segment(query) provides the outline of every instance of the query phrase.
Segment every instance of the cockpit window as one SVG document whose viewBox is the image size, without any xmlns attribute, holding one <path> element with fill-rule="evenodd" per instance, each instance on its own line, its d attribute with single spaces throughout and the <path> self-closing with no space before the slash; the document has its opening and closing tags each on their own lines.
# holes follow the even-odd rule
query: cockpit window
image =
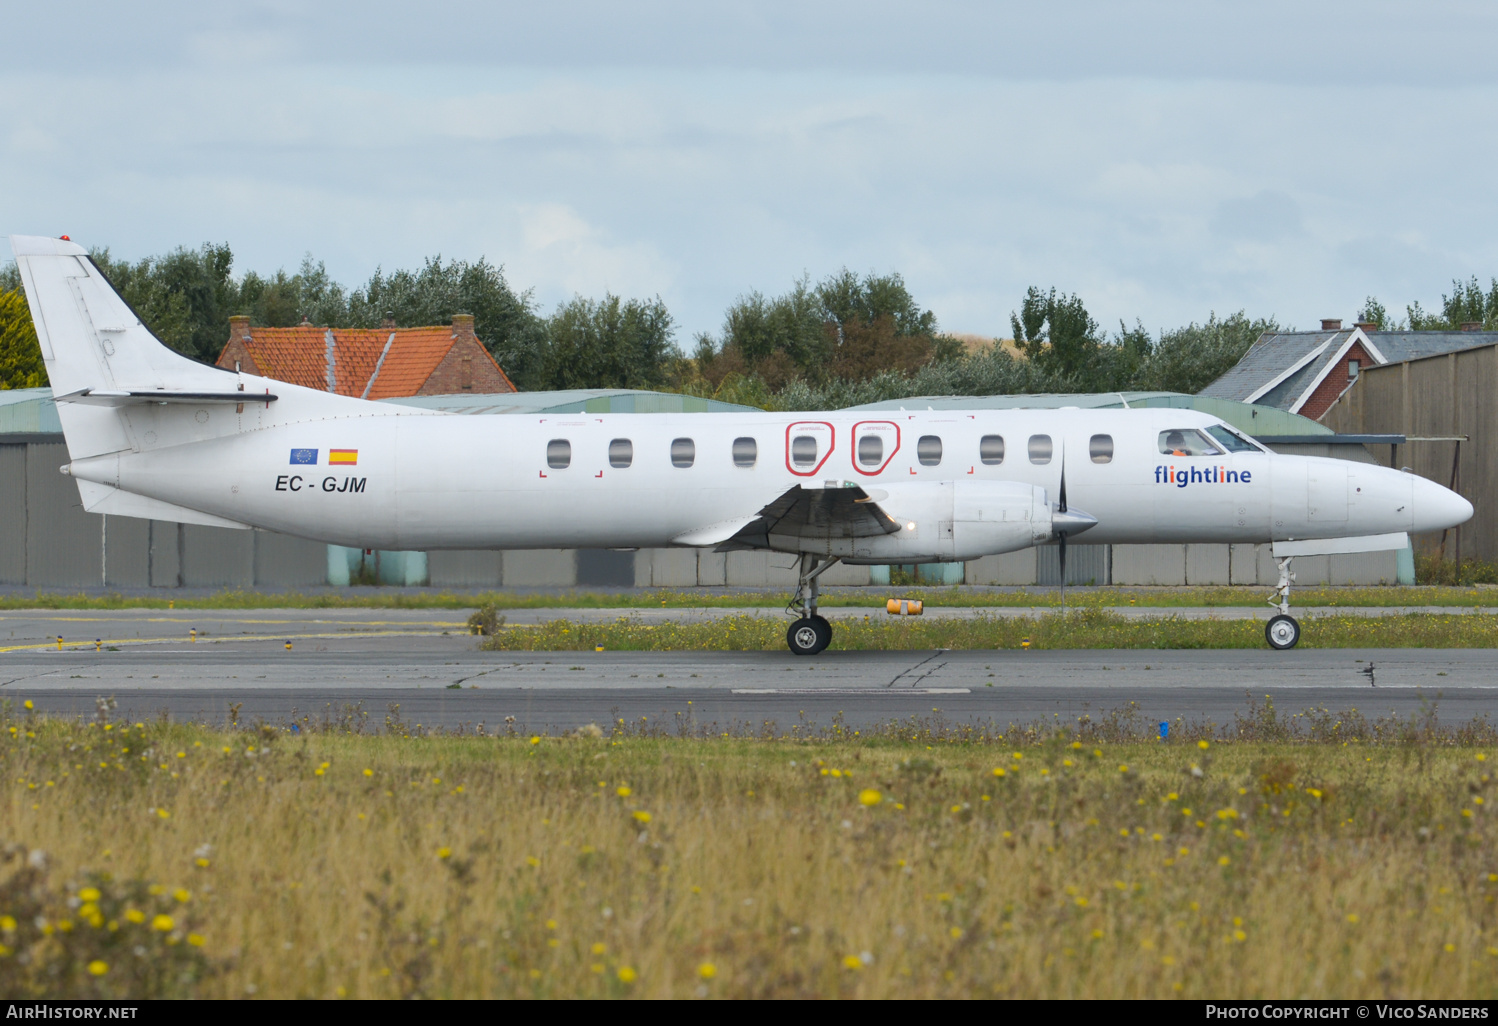
<svg viewBox="0 0 1498 1026">
<path fill-rule="evenodd" d="M 1260 447 L 1223 425 L 1214 425 L 1207 428 L 1207 433 L 1229 452 L 1261 452 Z"/>
<path fill-rule="evenodd" d="M 1215 456 L 1222 455 L 1222 449 L 1205 435 L 1194 429 L 1172 429 L 1159 433 L 1159 450 L 1162 454 L 1178 456 Z"/>
</svg>

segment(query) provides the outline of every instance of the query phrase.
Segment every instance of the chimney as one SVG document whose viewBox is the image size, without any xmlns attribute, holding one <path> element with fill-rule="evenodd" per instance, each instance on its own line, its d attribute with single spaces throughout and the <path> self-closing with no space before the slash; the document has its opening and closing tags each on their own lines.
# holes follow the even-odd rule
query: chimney
<svg viewBox="0 0 1498 1026">
<path fill-rule="evenodd" d="M 1483 322 L 1479 321 L 1467 321 L 1461 323 L 1461 331 L 1466 332 L 1482 331 L 1483 327 Z"/>
<path fill-rule="evenodd" d="M 452 334 L 455 339 L 472 339 L 477 342 L 474 326 L 474 316 L 470 314 L 455 314 L 452 318 Z"/>
<path fill-rule="evenodd" d="M 231 340 L 237 338 L 248 340 L 251 336 L 250 327 L 250 318 L 246 315 L 236 315 L 229 318 L 229 336 Z"/>
<path fill-rule="evenodd" d="M 1321 329 L 1324 331 L 1338 331 L 1342 330 L 1342 324 L 1341 319 L 1321 319 Z"/>
<path fill-rule="evenodd" d="M 393 311 L 387 311 L 384 315 L 380 326 L 381 330 L 392 331 L 396 329 L 396 324 Z"/>
<path fill-rule="evenodd" d="M 1363 321 L 1355 322 L 1355 327 L 1362 330 L 1365 334 L 1373 332 L 1378 330 L 1378 326 L 1376 322 Z"/>
</svg>

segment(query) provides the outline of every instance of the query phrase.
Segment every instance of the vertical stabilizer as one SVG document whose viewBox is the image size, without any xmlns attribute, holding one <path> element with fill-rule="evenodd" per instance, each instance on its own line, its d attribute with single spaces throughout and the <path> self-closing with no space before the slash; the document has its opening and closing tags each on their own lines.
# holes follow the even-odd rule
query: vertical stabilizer
<svg viewBox="0 0 1498 1026">
<path fill-rule="evenodd" d="M 74 460 L 133 448 L 127 419 L 118 409 L 68 402 L 66 398 L 88 391 L 127 390 L 210 391 L 235 389 L 235 375 L 182 357 L 156 339 L 94 265 L 83 248 L 67 240 L 27 236 L 10 237 L 27 297 L 70 454 Z"/>
</svg>

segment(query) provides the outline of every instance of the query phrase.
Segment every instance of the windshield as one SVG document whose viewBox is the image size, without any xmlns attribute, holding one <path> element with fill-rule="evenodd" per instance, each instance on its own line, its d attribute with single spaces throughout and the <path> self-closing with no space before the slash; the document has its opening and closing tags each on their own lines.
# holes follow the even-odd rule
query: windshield
<svg viewBox="0 0 1498 1026">
<path fill-rule="evenodd" d="M 1229 452 L 1257 452 L 1262 451 L 1259 447 L 1225 426 L 1221 425 L 1214 425 L 1207 428 L 1207 432 Z"/>
<path fill-rule="evenodd" d="M 1195 429 L 1182 428 L 1164 431 L 1159 434 L 1159 450 L 1162 454 L 1180 456 L 1214 456 L 1223 454 L 1221 449 L 1204 435 Z"/>
</svg>

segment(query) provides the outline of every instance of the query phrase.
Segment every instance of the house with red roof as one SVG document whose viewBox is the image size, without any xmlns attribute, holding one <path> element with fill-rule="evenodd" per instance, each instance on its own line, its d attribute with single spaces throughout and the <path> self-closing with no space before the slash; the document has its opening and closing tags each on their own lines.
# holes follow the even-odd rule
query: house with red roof
<svg viewBox="0 0 1498 1026">
<path fill-rule="evenodd" d="M 307 387 L 372 400 L 389 398 L 463 393 L 514 393 L 517 389 L 475 335 L 473 315 L 453 315 L 451 325 L 397 328 L 389 321 L 377 329 L 322 328 L 305 323 L 295 327 L 252 327 L 247 316 L 230 317 L 230 337 L 216 365 Z"/>
</svg>

